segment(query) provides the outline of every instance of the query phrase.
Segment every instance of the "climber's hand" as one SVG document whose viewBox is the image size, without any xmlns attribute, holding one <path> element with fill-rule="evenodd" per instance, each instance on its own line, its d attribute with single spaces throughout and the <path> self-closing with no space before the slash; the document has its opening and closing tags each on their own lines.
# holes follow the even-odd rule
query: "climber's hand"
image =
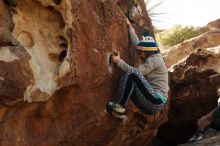
<svg viewBox="0 0 220 146">
<path fill-rule="evenodd" d="M 128 21 L 130 20 L 126 18 L 127 23 L 129 31 L 134 31 L 135 33 L 135 31 L 130 21 Z"/>
<path fill-rule="evenodd" d="M 203 131 L 203 129 L 209 125 L 213 120 L 211 116 L 210 118 L 210 114 L 207 115 L 202 117 L 197 121 L 197 126 L 198 130 Z M 211 115 L 212 117 L 212 114 Z"/>
<path fill-rule="evenodd" d="M 130 26 L 131 26 L 131 24 L 128 18 L 126 18 L 127 25 Z"/>
<path fill-rule="evenodd" d="M 120 59 L 120 57 L 119 53 L 115 53 L 111 55 L 110 61 L 113 63 L 117 64 Z"/>
</svg>

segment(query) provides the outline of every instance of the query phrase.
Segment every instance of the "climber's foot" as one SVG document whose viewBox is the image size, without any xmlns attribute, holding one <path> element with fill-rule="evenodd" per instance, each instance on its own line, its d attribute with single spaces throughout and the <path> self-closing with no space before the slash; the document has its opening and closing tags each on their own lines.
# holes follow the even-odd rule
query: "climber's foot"
<svg viewBox="0 0 220 146">
<path fill-rule="evenodd" d="M 203 139 L 203 137 L 204 133 L 205 133 L 210 129 L 210 125 L 207 126 L 202 129 L 195 132 L 195 134 L 187 141 L 190 142 L 199 141 Z"/>
<path fill-rule="evenodd" d="M 196 133 L 188 140 L 188 142 L 192 142 L 199 141 L 203 139 L 203 134 L 200 132 Z"/>
<path fill-rule="evenodd" d="M 127 117 L 126 114 L 125 108 L 121 105 L 113 102 L 111 101 L 109 101 L 106 106 L 106 108 L 107 112 L 111 114 L 115 117 L 121 119 L 125 119 Z"/>
</svg>

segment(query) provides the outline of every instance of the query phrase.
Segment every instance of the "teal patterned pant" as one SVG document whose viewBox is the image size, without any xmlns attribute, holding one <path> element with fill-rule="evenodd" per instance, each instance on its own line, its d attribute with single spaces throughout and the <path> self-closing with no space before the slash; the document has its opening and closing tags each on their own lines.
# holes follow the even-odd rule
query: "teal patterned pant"
<svg viewBox="0 0 220 146">
<path fill-rule="evenodd" d="M 116 102 L 122 105 L 126 106 L 129 99 L 131 96 L 131 99 L 136 106 L 140 109 L 142 113 L 152 115 L 158 112 L 162 109 L 164 105 L 162 101 L 154 90 L 150 85 L 144 76 L 140 74 L 137 70 L 138 69 L 132 68 L 134 69 L 129 70 L 126 74 L 122 76 L 120 80 L 118 92 L 118 96 L 116 100 Z"/>
</svg>

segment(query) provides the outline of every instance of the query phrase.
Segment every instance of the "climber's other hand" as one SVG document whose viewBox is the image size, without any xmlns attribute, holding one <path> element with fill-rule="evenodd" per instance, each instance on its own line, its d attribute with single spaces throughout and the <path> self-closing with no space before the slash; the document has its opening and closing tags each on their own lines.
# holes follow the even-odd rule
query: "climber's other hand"
<svg viewBox="0 0 220 146">
<path fill-rule="evenodd" d="M 129 19 L 127 17 L 126 19 L 127 25 L 130 26 L 131 24 Z"/>
<path fill-rule="evenodd" d="M 111 62 L 117 64 L 120 59 L 121 59 L 119 53 L 116 55 L 111 55 Z"/>
</svg>

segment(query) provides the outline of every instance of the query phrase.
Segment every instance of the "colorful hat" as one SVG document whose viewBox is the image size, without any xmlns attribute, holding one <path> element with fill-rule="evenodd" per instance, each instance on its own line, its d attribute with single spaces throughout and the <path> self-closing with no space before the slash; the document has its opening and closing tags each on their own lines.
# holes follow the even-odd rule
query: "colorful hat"
<svg viewBox="0 0 220 146">
<path fill-rule="evenodd" d="M 143 51 L 159 51 L 159 49 L 154 39 L 151 34 L 145 34 L 142 36 L 142 40 L 137 44 L 137 49 Z"/>
</svg>

